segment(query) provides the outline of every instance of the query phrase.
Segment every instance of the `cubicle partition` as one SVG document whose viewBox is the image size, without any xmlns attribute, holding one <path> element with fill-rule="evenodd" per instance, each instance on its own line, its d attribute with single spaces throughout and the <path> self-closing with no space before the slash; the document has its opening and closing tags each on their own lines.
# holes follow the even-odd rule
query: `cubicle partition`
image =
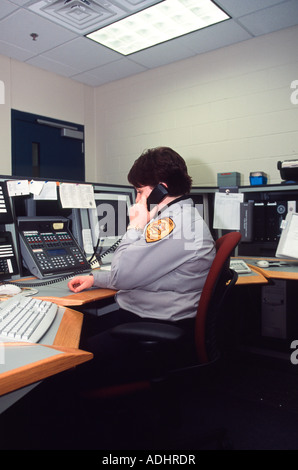
<svg viewBox="0 0 298 470">
<path fill-rule="evenodd" d="M 237 250 L 237 256 L 257 256 L 262 257 L 275 256 L 282 231 L 283 224 L 288 213 L 298 212 L 298 184 L 294 183 L 287 184 L 228 187 L 204 188 L 194 187 L 193 191 L 195 204 L 201 198 L 204 210 L 204 218 L 208 225 L 214 238 L 218 238 L 228 231 L 240 230 L 242 238 Z"/>
<path fill-rule="evenodd" d="M 0 180 L 2 191 L 2 208 L 0 214 L 0 231 L 2 235 L 1 243 L 6 246 L 9 242 L 3 235 L 10 237 L 11 254 L 8 268 L 1 271 L 0 263 L 0 275 L 2 279 L 15 279 L 32 274 L 37 275 L 30 268 L 28 260 L 24 254 L 25 245 L 32 246 L 37 243 L 38 231 L 35 220 L 47 222 L 57 220 L 56 229 L 53 229 L 54 225 L 43 225 L 43 232 L 55 232 L 51 234 L 55 237 L 59 231 L 60 239 L 65 230 L 73 239 L 73 245 L 77 244 L 82 256 L 88 260 L 95 255 L 103 255 L 106 251 L 113 252 L 111 248 L 125 234 L 128 218 L 128 210 L 135 200 L 135 191 L 133 187 L 122 185 L 113 185 L 93 183 L 83 183 L 74 181 L 46 180 L 35 178 L 16 177 L 1 175 Z M 53 245 L 51 254 L 60 260 L 70 252 L 66 253 L 66 241 L 63 241 L 63 246 Z M 25 237 L 20 236 L 20 223 L 26 227 Z M 54 248 L 60 248 L 60 252 L 54 253 Z M 34 234 L 30 232 L 30 220 Z M 107 254 L 104 260 L 109 261 Z M 62 228 L 61 221 L 65 221 Z M 58 269 L 57 275 L 62 271 Z"/>
<path fill-rule="evenodd" d="M 110 263 L 114 247 L 125 232 L 128 222 L 128 210 L 135 201 L 135 190 L 132 186 L 94 183 L 85 183 L 74 181 L 47 180 L 1 175 L 0 180 L 0 189 L 2 193 L 3 207 L 0 213 L 0 229 L 2 236 L 2 244 L 10 244 L 12 248 L 12 264 L 7 272 L 0 272 L 1 277 L 15 279 L 30 274 L 22 256 L 18 226 L 18 219 L 26 217 L 55 217 L 67 219 L 68 228 L 86 259 L 101 256 L 104 263 Z M 215 240 L 227 231 L 240 230 L 243 235 L 236 254 L 240 256 L 275 256 L 281 232 L 281 225 L 289 211 L 296 212 L 298 201 L 298 184 L 280 184 L 277 185 L 243 186 L 227 188 L 193 186 L 190 196 L 208 225 Z"/>
<path fill-rule="evenodd" d="M 67 281 L 57 282 L 65 274 L 61 259 L 70 259 L 69 249 L 76 260 L 86 260 L 89 264 L 100 257 L 103 263 L 109 263 L 114 248 L 125 232 L 128 222 L 128 210 L 135 201 L 135 191 L 133 187 L 121 185 L 35 179 L 1 175 L 0 180 L 0 281 L 11 280 L 16 284 L 22 282 L 37 287 L 37 297 L 58 303 L 60 307 L 83 309 L 86 305 L 89 312 L 94 306 L 97 316 L 113 309 L 115 291 L 108 289 L 94 289 L 78 294 L 71 293 L 67 287 Z M 298 184 L 282 184 L 229 188 L 207 187 L 193 187 L 190 195 L 216 239 L 227 231 L 240 230 L 243 236 L 236 255 L 246 257 L 247 262 L 256 263 L 252 258 L 274 256 L 280 237 L 282 223 L 288 213 L 297 211 Z M 279 270 L 277 272 L 253 269 L 251 275 L 240 275 L 238 285 L 239 300 L 235 299 L 236 307 L 230 310 L 246 316 L 250 323 L 255 317 L 257 324 L 255 331 L 287 340 L 297 334 L 292 322 L 296 312 L 292 298 L 296 288 L 292 283 L 298 280 L 298 269 L 294 273 Z M 25 256 L 26 244 L 31 246 L 30 250 L 38 257 L 43 251 L 44 239 L 53 258 L 60 263 L 55 272 L 43 266 L 44 272 L 33 272 L 30 258 Z M 285 307 L 277 312 L 268 309 L 268 302 L 262 300 L 273 291 L 276 300 L 276 279 L 281 281 L 279 288 L 281 303 Z M 72 312 L 66 314 L 64 309 L 61 314 L 66 326 L 62 331 L 68 331 L 68 314 L 72 319 L 78 316 Z M 59 338 L 59 346 L 64 346 L 68 335 L 63 333 L 63 339 Z M 80 317 L 76 335 L 76 344 L 79 337 L 82 318 Z M 71 266 L 65 275 L 73 275 L 75 270 Z M 272 325 L 272 319 L 277 322 L 277 314 L 280 325 Z M 287 319 L 286 328 L 283 327 L 285 315 Z M 253 297 L 250 289 L 254 289 Z"/>
<path fill-rule="evenodd" d="M 243 194 L 243 202 L 240 222 L 243 235 L 241 244 L 239 246 L 239 256 L 260 256 L 262 257 L 275 256 L 282 231 L 283 224 L 288 213 L 298 211 L 298 184 L 289 184 L 254 186 L 244 186 L 239 188 L 239 193 Z"/>
</svg>

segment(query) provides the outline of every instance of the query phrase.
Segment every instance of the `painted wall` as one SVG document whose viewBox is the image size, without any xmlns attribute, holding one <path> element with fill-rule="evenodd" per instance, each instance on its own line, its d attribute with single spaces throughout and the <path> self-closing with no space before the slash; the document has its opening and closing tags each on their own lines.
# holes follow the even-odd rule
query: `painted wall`
<svg viewBox="0 0 298 470">
<path fill-rule="evenodd" d="M 249 172 L 262 170 L 268 174 L 270 184 L 282 181 L 276 164 L 280 160 L 298 158 L 298 104 L 291 102 L 291 83 L 298 78 L 298 27 L 256 38 L 124 79 L 95 89 L 96 116 L 96 149 L 99 162 L 97 179 L 103 182 L 126 184 L 126 175 L 132 163 L 145 148 L 162 145 L 171 146 L 185 158 L 195 185 L 217 186 L 217 172 L 237 171 L 241 173 L 241 184 L 249 184 Z"/>
<path fill-rule="evenodd" d="M 0 150 L 0 174 L 11 174 L 11 122 L 10 113 L 11 105 L 10 107 L 11 99 L 10 100 L 11 92 L 11 78 L 10 59 L 0 56 L 0 71 L 1 89 L 4 93 L 4 97 L 1 93 L 0 110 L 0 143 L 1 141 Z"/>
<path fill-rule="evenodd" d="M 94 107 L 94 89 L 74 81 L 8 58 L 0 55 L 0 79 L 5 89 L 5 98 L 4 103 L 0 104 L 0 174 L 11 175 L 11 109 L 42 115 L 46 117 L 78 123 L 85 125 L 85 133 L 86 173 L 88 180 L 95 174 Z"/>
<path fill-rule="evenodd" d="M 165 66 L 99 87 L 93 88 L 0 55 L 0 79 L 5 87 L 5 103 L 0 102 L 0 174 L 11 174 L 11 147 L 10 114 L 11 108 L 85 125 L 86 163 L 86 180 L 117 184 L 127 184 L 126 175 L 133 162 L 145 148 L 162 145 L 172 146 L 185 158 L 195 185 L 217 186 L 217 172 L 237 171 L 241 173 L 241 184 L 249 184 L 249 171 L 265 171 L 268 175 L 270 183 L 280 183 L 277 161 L 298 157 L 298 111 L 297 94 L 290 86 L 298 77 L 298 27 L 293 27 Z"/>
</svg>

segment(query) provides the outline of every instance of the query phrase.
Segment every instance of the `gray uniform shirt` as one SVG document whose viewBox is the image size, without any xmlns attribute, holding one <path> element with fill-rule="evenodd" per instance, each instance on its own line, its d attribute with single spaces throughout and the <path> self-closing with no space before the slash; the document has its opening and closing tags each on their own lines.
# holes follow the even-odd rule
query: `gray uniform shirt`
<svg viewBox="0 0 298 470">
<path fill-rule="evenodd" d="M 163 208 L 147 225 L 143 232 L 133 229 L 127 231 L 113 257 L 110 271 L 94 271 L 94 285 L 99 287 L 117 289 L 116 301 L 121 308 L 128 310 L 144 318 L 149 318 L 174 321 L 194 317 L 204 283 L 215 255 L 215 247 L 213 239 L 206 224 L 190 198 L 179 198 Z"/>
</svg>

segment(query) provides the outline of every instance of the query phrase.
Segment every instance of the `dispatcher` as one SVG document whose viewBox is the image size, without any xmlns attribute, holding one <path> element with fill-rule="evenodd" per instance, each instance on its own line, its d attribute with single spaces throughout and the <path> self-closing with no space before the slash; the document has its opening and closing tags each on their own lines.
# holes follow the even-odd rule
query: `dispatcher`
<svg viewBox="0 0 298 470">
<path fill-rule="evenodd" d="M 134 163 L 128 175 L 128 180 L 137 190 L 136 202 L 129 214 L 130 221 L 126 232 L 113 256 L 110 271 L 97 269 L 92 275 L 75 276 L 68 284 L 70 290 L 77 293 L 93 286 L 117 290 L 116 300 L 120 310 L 97 317 L 91 339 L 85 347 L 103 359 L 108 354 L 116 353 L 111 338 L 98 335 L 109 328 L 130 321 L 156 321 L 179 324 L 193 329 L 194 319 L 203 286 L 215 255 L 215 244 L 208 228 L 189 195 L 192 181 L 183 158 L 172 149 L 165 146 L 146 150 Z M 167 192 L 157 206 L 147 208 L 147 200 L 153 189 L 160 183 Z"/>
</svg>

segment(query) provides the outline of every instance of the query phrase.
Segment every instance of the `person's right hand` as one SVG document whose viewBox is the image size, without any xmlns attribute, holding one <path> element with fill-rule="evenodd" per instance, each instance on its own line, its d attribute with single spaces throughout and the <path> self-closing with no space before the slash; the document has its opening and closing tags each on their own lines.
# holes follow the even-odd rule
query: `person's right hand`
<svg viewBox="0 0 298 470">
<path fill-rule="evenodd" d="M 76 293 L 80 292 L 83 290 L 88 289 L 92 287 L 94 282 L 94 279 L 92 275 L 88 276 L 84 275 L 86 276 L 77 276 L 73 278 L 68 282 L 68 286 L 70 290 Z"/>
<path fill-rule="evenodd" d="M 129 212 L 130 224 L 134 226 L 136 226 L 141 229 L 143 229 L 150 219 L 150 215 L 147 209 L 146 201 L 147 199 L 145 195 L 143 195 L 138 199 L 137 203 L 132 206 L 131 207 Z"/>
</svg>

